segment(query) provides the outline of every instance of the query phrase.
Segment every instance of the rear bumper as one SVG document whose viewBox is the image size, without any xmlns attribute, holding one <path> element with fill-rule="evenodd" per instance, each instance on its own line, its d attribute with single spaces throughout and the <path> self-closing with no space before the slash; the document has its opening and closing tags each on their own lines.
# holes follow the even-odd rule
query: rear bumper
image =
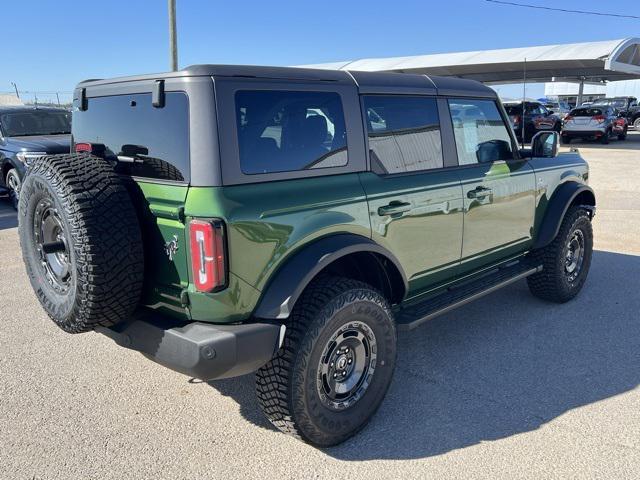
<svg viewBox="0 0 640 480">
<path fill-rule="evenodd" d="M 237 325 L 217 325 L 195 322 L 180 326 L 167 326 L 162 319 L 147 319 L 136 320 L 109 328 L 99 327 L 97 331 L 113 339 L 118 345 L 140 352 L 148 358 L 166 367 L 194 378 L 210 380 L 239 376 L 256 371 L 270 360 L 279 348 L 284 337 L 284 325 L 265 323 L 257 323 Z"/>
<path fill-rule="evenodd" d="M 602 130 L 597 129 L 585 130 L 562 130 L 561 135 L 567 137 L 596 137 L 601 136 L 605 134 L 606 129 L 603 128 Z"/>
</svg>

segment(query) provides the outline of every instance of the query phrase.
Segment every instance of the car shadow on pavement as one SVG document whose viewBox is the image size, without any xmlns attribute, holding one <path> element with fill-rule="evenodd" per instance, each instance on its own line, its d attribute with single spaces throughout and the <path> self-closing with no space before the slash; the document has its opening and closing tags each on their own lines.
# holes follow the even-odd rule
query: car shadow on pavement
<svg viewBox="0 0 640 480">
<path fill-rule="evenodd" d="M 537 429 L 569 411 L 632 390 L 640 384 L 639 323 L 640 297 L 637 291 L 637 280 L 640 273 L 640 256 L 595 251 L 588 281 L 577 299 L 562 305 L 543 302 L 530 296 L 525 282 L 521 282 L 436 319 L 409 333 L 400 333 L 398 361 L 394 381 L 383 404 L 368 426 L 358 435 L 339 446 L 324 450 L 327 454 L 343 460 L 402 459 L 423 458 Z M 216 390 L 237 400 L 242 416 L 260 427 L 272 428 L 260 413 L 253 391 L 253 375 L 237 379 L 209 382 Z"/>
<path fill-rule="evenodd" d="M 0 230 L 10 229 L 18 226 L 17 212 L 10 206 L 8 200 L 0 199 Z"/>
</svg>

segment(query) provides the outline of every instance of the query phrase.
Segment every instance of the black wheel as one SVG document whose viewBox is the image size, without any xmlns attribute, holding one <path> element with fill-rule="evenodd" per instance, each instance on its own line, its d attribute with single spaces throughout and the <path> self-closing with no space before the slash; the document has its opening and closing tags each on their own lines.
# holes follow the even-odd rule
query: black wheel
<svg viewBox="0 0 640 480">
<path fill-rule="evenodd" d="M 12 167 L 7 173 L 5 180 L 5 184 L 9 190 L 9 197 L 12 205 L 17 211 L 21 187 L 21 180 L 16 169 Z"/>
<path fill-rule="evenodd" d="M 626 140 L 628 131 L 627 132 L 627 128 L 622 132 L 624 133 L 619 134 L 617 138 L 621 141 Z"/>
<path fill-rule="evenodd" d="M 566 135 L 562 135 L 561 138 L 561 144 L 562 144 L 566 145 L 571 143 L 571 139 L 570 137 Z"/>
<path fill-rule="evenodd" d="M 136 214 L 126 189 L 110 164 L 103 159 L 83 154 L 43 156 L 34 162 L 22 185 L 19 206 L 19 234 L 23 257 L 31 284 L 43 308 L 59 327 L 70 333 L 84 332 L 99 326 L 111 326 L 130 317 L 137 305 L 141 293 L 144 271 L 141 234 Z"/>
<path fill-rule="evenodd" d="M 610 138 L 610 130 L 606 130 L 602 136 L 600 138 L 600 143 L 605 145 L 608 144 L 609 144 Z"/>
<path fill-rule="evenodd" d="M 558 234 L 552 243 L 542 249 L 532 252 L 532 259 L 543 266 L 542 271 L 528 277 L 527 281 L 531 292 L 536 296 L 542 299 L 559 303 L 567 302 L 576 296 L 582 288 L 587 277 L 591 262 L 593 243 L 592 227 L 589 214 L 584 208 L 572 207 L 567 212 L 561 226 Z"/>
<path fill-rule="evenodd" d="M 274 359 L 257 372 L 256 389 L 259 402 L 266 416 L 281 431 L 318 446 L 331 446 L 342 442 L 362 429 L 382 402 L 391 381 L 396 359 L 396 328 L 389 306 L 384 297 L 365 283 L 338 277 L 326 277 L 313 283 L 298 301 L 292 313 L 283 345 Z"/>
</svg>

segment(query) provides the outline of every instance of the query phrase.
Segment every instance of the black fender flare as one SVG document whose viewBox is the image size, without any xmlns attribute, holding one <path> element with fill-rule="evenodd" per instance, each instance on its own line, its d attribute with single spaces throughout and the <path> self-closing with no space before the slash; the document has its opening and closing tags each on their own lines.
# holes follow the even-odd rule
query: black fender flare
<svg viewBox="0 0 640 480">
<path fill-rule="evenodd" d="M 559 186 L 554 193 L 549 201 L 532 248 L 537 249 L 541 248 L 551 243 L 558 233 L 565 214 L 576 198 L 580 195 L 586 193 L 590 198 L 589 202 L 584 205 L 590 207 L 591 215 L 595 213 L 595 195 L 592 189 L 587 185 L 578 183 L 573 181 L 569 181 Z"/>
<path fill-rule="evenodd" d="M 408 290 L 408 284 L 406 276 L 397 258 L 390 252 L 369 238 L 354 234 L 337 234 L 330 236 L 324 237 L 309 244 L 296 253 L 281 267 L 275 272 L 271 280 L 263 291 L 253 316 L 264 319 L 287 319 L 299 297 L 310 282 L 324 269 L 338 259 L 347 255 L 358 252 L 369 252 L 379 254 L 385 257 L 394 264 L 400 273 L 404 282 L 405 294 Z"/>
</svg>

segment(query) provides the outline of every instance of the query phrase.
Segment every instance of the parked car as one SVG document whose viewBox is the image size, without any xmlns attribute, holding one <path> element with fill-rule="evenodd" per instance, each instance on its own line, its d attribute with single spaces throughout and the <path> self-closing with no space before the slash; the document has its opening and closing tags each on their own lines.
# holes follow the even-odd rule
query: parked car
<svg viewBox="0 0 640 480">
<path fill-rule="evenodd" d="M 564 119 L 571 109 L 568 103 L 562 102 L 547 102 L 543 103 L 544 107 L 548 110 L 556 114 L 561 120 Z"/>
<path fill-rule="evenodd" d="M 12 203 L 16 209 L 22 181 L 24 177 L 26 166 L 36 158 L 46 154 L 68 153 L 70 149 L 71 115 L 69 111 L 62 109 L 31 106 L 1 106 L 0 111 L 0 187 L 5 187 L 8 191 Z"/>
<path fill-rule="evenodd" d="M 628 123 L 624 115 L 615 108 L 607 105 L 594 105 L 573 109 L 565 119 L 561 134 L 561 140 L 563 144 L 569 144 L 573 138 L 590 139 L 595 139 L 604 144 L 608 144 L 611 139 L 616 137 L 620 140 L 626 140 L 628 128 Z"/>
<path fill-rule="evenodd" d="M 540 103 L 528 101 L 524 103 L 525 107 L 523 116 L 523 102 L 509 102 L 504 104 L 504 107 L 511 120 L 512 125 L 518 139 L 527 142 L 537 133 L 541 131 L 553 131 L 560 132 L 562 126 L 562 122 L 559 115 L 555 112 L 549 110 Z M 524 138 L 523 135 L 523 127 L 524 129 Z"/>
<path fill-rule="evenodd" d="M 496 289 L 525 278 L 533 295 L 551 302 L 567 302 L 577 295 L 588 277 L 593 243 L 591 220 L 595 211 L 595 195 L 587 184 L 588 166 L 577 152 L 557 153 L 558 132 L 541 132 L 534 137 L 531 149 L 520 149 L 495 90 L 471 80 L 385 73 L 314 70 L 291 68 L 200 65 L 172 73 L 79 83 L 74 93 L 73 154 L 44 156 L 34 161 L 21 189 L 19 236 L 29 279 L 44 309 L 59 327 L 70 334 L 95 330 L 165 366 L 192 377 L 207 380 L 237 376 L 256 371 L 257 402 L 271 422 L 282 431 L 318 446 L 335 445 L 358 432 L 381 404 L 396 366 L 397 330 L 408 330 Z"/>
</svg>

